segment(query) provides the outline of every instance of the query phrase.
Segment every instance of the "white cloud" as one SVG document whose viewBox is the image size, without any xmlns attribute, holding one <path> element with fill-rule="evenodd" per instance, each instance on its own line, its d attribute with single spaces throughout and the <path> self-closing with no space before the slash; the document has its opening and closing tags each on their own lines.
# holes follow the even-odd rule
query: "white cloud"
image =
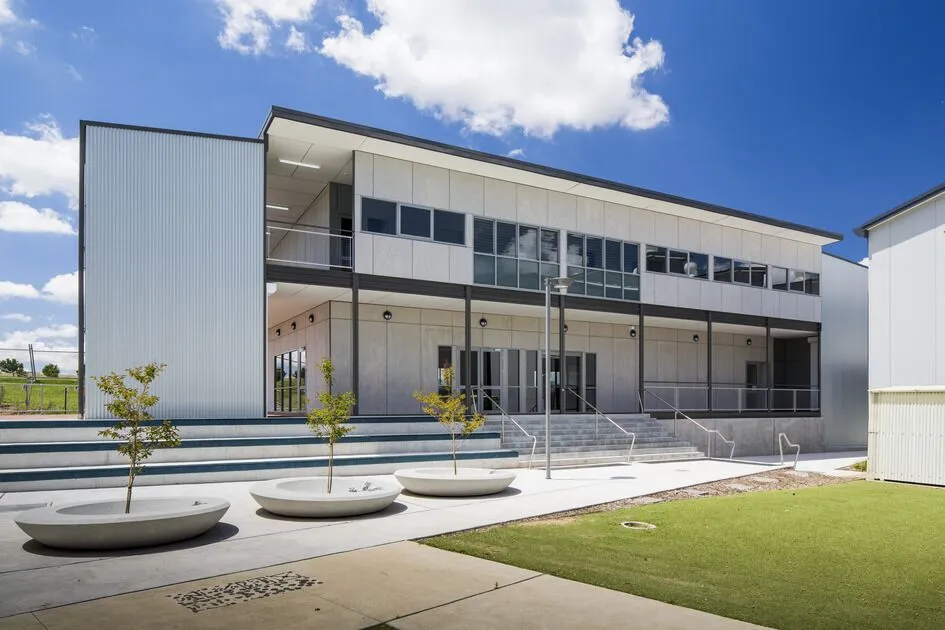
<svg viewBox="0 0 945 630">
<path fill-rule="evenodd" d="M 0 132 L 0 190 L 9 194 L 27 197 L 33 197 L 58 193 L 67 196 L 71 207 L 77 207 L 77 196 L 79 165 L 79 138 L 66 138 L 55 120 L 47 115 L 25 126 L 26 132 L 22 135 Z"/>
<path fill-rule="evenodd" d="M 78 304 L 78 271 L 54 276 L 39 289 L 30 284 L 24 284 L 7 281 L 0 281 L 0 300 L 7 298 L 42 299 L 65 304 Z"/>
<path fill-rule="evenodd" d="M 297 29 L 293 26 L 291 26 L 290 31 L 285 44 L 287 48 L 296 52 L 301 53 L 305 52 L 308 48 L 305 34 Z"/>
<path fill-rule="evenodd" d="M 47 363 L 56 363 L 63 372 L 74 372 L 77 368 L 77 347 L 78 327 L 72 324 L 62 324 L 54 326 L 44 326 L 32 330 L 14 331 L 0 337 L 0 347 L 12 349 L 23 349 L 19 352 L 4 352 L 3 357 L 12 356 L 22 362 L 28 367 L 29 356 L 26 350 L 32 343 L 38 368 Z"/>
<path fill-rule="evenodd" d="M 868 256 L 862 259 L 859 264 L 864 266 L 869 267 L 870 260 Z"/>
<path fill-rule="evenodd" d="M 617 124 L 630 129 L 648 129 L 669 121 L 669 110 L 663 99 L 640 86 L 645 75 L 664 64 L 664 52 L 660 42 L 631 38 L 635 18 L 614 0 L 573 0 L 550 2 L 546 0 L 370 0 L 368 7 L 381 26 L 368 33 L 358 19 L 345 14 L 338 18 L 341 31 L 324 39 L 319 52 L 357 73 L 376 79 L 376 88 L 389 97 L 409 99 L 418 109 L 429 111 L 446 120 L 459 121 L 470 131 L 501 135 L 516 127 L 528 134 L 549 137 L 562 127 L 584 130 Z"/>
<path fill-rule="evenodd" d="M 13 48 L 16 53 L 22 56 L 31 56 L 36 50 L 35 46 L 25 41 L 19 40 L 14 44 Z"/>
<path fill-rule="evenodd" d="M 507 153 L 507 157 L 515 158 L 519 159 L 524 157 L 524 152 L 521 148 L 517 148 L 512 150 Z"/>
<path fill-rule="evenodd" d="M 13 0 L 0 0 L 0 24 L 10 24 L 18 21 L 17 17 L 13 12 L 11 4 Z"/>
<path fill-rule="evenodd" d="M 74 81 L 81 82 L 83 79 L 82 75 L 80 74 L 72 64 L 65 64 L 66 71 Z"/>
<path fill-rule="evenodd" d="M 22 284 L 9 281 L 0 281 L 0 300 L 8 298 L 26 298 L 33 299 L 41 297 L 40 293 L 36 288 L 29 284 Z"/>
<path fill-rule="evenodd" d="M 273 27 L 280 27 L 283 23 L 298 24 L 309 21 L 317 0 L 216 0 L 216 4 L 224 19 L 224 28 L 218 35 L 218 42 L 223 48 L 234 50 L 242 54 L 251 54 L 258 55 L 268 50 Z"/>
<path fill-rule="evenodd" d="M 60 214 L 50 208 L 38 209 L 26 204 L 16 201 L 0 201 L 0 231 L 23 233 L 43 233 L 72 235 L 76 233 L 71 223 Z"/>
<path fill-rule="evenodd" d="M 32 317 L 24 314 L 18 313 L 7 313 L 9 314 L 0 315 L 0 319 L 6 320 L 17 321 L 27 323 L 32 321 Z"/>
<path fill-rule="evenodd" d="M 93 27 L 84 25 L 71 32 L 71 37 L 76 40 L 87 46 L 92 47 L 97 39 L 97 33 Z"/>
</svg>

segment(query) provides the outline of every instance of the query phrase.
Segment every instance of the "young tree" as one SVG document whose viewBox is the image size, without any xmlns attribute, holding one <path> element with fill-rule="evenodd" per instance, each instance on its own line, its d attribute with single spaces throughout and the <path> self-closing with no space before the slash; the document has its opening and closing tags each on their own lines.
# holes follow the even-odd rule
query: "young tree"
<svg viewBox="0 0 945 630">
<path fill-rule="evenodd" d="M 60 368 L 55 364 L 50 363 L 44 366 L 42 370 L 42 374 L 47 377 L 51 378 L 55 378 L 59 377 L 60 373 Z"/>
<path fill-rule="evenodd" d="M 458 474 L 458 467 L 456 454 L 457 444 L 457 438 L 465 438 L 483 426 L 486 419 L 484 415 L 477 412 L 467 416 L 467 401 L 464 393 L 454 392 L 454 367 L 446 366 L 441 371 L 443 381 L 439 392 L 414 392 L 414 398 L 420 402 L 423 413 L 433 416 L 450 432 L 454 470 L 454 474 Z"/>
<path fill-rule="evenodd" d="M 325 382 L 326 389 L 319 393 L 316 399 L 318 406 L 310 410 L 307 416 L 307 420 L 309 427 L 316 436 L 327 438 L 329 446 L 329 459 L 327 485 L 327 491 L 329 495 L 332 489 L 334 444 L 355 428 L 347 424 L 350 418 L 356 401 L 353 393 L 349 391 L 338 394 L 333 394 L 334 376 L 334 369 L 330 358 L 324 358 L 320 365 L 320 370 Z"/>
<path fill-rule="evenodd" d="M 130 466 L 125 505 L 125 514 L 129 513 L 135 476 L 143 469 L 142 463 L 150 457 L 154 449 L 180 446 L 180 438 L 177 430 L 169 420 L 163 420 L 156 424 L 151 423 L 153 417 L 149 410 L 160 399 L 150 392 L 150 386 L 166 366 L 162 364 L 151 363 L 126 370 L 126 374 L 135 382 L 127 386 L 124 374 L 113 373 L 100 377 L 92 377 L 98 388 L 111 399 L 105 407 L 117 420 L 112 427 L 99 432 L 99 436 L 123 442 L 117 447 L 119 452 L 129 458 Z"/>
<path fill-rule="evenodd" d="M 11 357 L 6 359 L 0 360 L 0 372 L 14 374 L 18 374 L 24 372 L 24 367 L 22 363 L 14 358 Z"/>
</svg>

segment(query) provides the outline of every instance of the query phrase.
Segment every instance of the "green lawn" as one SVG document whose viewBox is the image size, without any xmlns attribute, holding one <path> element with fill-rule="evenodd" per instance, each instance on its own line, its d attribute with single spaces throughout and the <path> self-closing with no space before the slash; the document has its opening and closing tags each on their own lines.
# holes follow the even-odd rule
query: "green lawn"
<svg viewBox="0 0 945 630">
<path fill-rule="evenodd" d="M 945 490 L 859 481 L 837 485 L 792 491 L 760 492 L 662 503 L 548 522 L 521 524 L 441 537 L 426 541 L 429 545 L 773 627 L 786 629 L 945 628 Z M 659 526 L 648 532 L 626 530 L 618 525 L 624 520 L 642 520 Z"/>
<path fill-rule="evenodd" d="M 78 409 L 77 393 L 75 387 L 77 382 L 75 378 L 62 377 L 58 378 L 39 378 L 28 393 L 24 386 L 28 384 L 28 379 L 10 376 L 0 376 L 0 413 L 17 411 L 21 412 L 25 410 L 37 412 L 67 412 L 76 413 Z"/>
</svg>

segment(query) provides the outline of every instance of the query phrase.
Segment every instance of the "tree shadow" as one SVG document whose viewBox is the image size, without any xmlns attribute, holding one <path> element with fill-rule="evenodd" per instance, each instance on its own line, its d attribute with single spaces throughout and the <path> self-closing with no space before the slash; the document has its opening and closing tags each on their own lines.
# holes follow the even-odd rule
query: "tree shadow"
<svg viewBox="0 0 945 630">
<path fill-rule="evenodd" d="M 23 544 L 22 548 L 25 552 L 35 555 L 66 558 L 106 558 L 145 555 L 186 549 L 197 548 L 223 541 L 233 537 L 240 531 L 237 526 L 229 523 L 219 522 L 212 528 L 199 536 L 186 540 L 167 544 L 129 549 L 101 550 L 87 550 L 61 549 L 50 547 L 31 539 Z"/>
</svg>

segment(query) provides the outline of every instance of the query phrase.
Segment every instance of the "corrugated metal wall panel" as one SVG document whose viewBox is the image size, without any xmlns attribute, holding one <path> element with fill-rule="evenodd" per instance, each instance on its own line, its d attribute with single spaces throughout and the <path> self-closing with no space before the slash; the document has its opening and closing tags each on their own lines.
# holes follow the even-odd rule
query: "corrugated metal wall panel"
<svg viewBox="0 0 945 630">
<path fill-rule="evenodd" d="M 873 479 L 937 485 L 945 485 L 945 391 L 884 392 L 880 391 L 870 393 L 869 446 L 868 476 Z"/>
<path fill-rule="evenodd" d="M 259 416 L 265 412 L 263 348 L 265 331 L 263 242 L 264 182 L 264 146 L 260 143 L 89 125 L 86 131 L 85 160 L 85 337 L 86 375 L 96 376 L 152 361 L 168 364 L 154 391 L 162 398 L 155 411 L 161 417 Z M 104 417 L 103 399 L 89 378 L 87 382 L 87 417 Z"/>
</svg>

